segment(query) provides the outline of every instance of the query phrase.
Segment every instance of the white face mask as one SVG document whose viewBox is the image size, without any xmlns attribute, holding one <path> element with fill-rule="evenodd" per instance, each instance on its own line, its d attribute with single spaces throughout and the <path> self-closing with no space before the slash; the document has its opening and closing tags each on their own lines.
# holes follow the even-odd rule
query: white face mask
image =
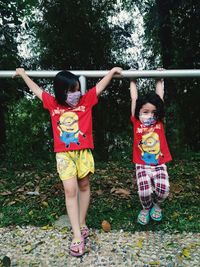
<svg viewBox="0 0 200 267">
<path fill-rule="evenodd" d="M 154 125 L 156 122 L 157 121 L 155 116 L 154 115 L 152 116 L 153 115 L 149 116 L 148 114 L 140 114 L 139 117 L 140 121 L 146 126 Z"/>
<path fill-rule="evenodd" d="M 65 102 L 71 107 L 76 107 L 79 102 L 81 96 L 81 92 L 79 91 L 75 91 L 77 92 L 68 92 L 67 94 L 67 98 Z"/>
</svg>

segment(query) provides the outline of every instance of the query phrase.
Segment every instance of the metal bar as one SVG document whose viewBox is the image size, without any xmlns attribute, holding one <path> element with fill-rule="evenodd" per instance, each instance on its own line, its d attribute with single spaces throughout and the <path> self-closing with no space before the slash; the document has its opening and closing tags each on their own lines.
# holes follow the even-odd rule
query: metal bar
<svg viewBox="0 0 200 267">
<path fill-rule="evenodd" d="M 183 77 L 181 78 L 190 77 L 200 77 L 200 69 L 179 69 L 175 70 L 165 70 L 161 71 L 157 70 L 123 70 L 122 72 L 122 76 L 118 75 L 113 76 L 116 78 L 128 78 L 155 78 L 160 77 L 164 78 L 173 77 Z M 73 73 L 78 76 L 84 76 L 88 78 L 97 78 L 105 76 L 108 72 L 108 70 L 69 70 Z M 43 78 L 52 78 L 60 71 L 26 71 L 26 72 L 30 77 Z M 0 78 L 12 78 L 15 73 L 15 71 L 0 71 Z"/>
</svg>

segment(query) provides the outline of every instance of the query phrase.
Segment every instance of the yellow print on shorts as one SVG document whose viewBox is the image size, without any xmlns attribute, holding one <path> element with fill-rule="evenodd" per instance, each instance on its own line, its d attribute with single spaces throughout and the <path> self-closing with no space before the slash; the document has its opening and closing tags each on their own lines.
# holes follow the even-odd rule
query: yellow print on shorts
<svg viewBox="0 0 200 267">
<path fill-rule="evenodd" d="M 65 171 L 67 168 L 69 164 L 67 160 L 63 157 L 56 156 L 57 166 L 57 170 L 60 175 L 62 175 Z"/>
</svg>

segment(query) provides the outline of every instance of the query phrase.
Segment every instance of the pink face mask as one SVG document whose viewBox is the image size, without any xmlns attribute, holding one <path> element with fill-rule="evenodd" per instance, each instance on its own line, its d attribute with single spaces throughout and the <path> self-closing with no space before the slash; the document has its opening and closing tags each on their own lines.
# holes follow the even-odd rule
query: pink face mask
<svg viewBox="0 0 200 267">
<path fill-rule="evenodd" d="M 79 102 L 81 96 L 81 92 L 79 91 L 75 91 L 77 92 L 68 92 L 67 94 L 67 98 L 65 102 L 71 107 L 76 107 Z"/>
</svg>

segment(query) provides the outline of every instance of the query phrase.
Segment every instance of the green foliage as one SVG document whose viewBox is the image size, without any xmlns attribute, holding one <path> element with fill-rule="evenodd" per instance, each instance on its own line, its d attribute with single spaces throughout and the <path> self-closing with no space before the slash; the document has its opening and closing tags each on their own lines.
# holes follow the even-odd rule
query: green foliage
<svg viewBox="0 0 200 267">
<path fill-rule="evenodd" d="M 111 31 L 108 26 L 107 19 L 108 14 L 112 11 L 112 5 L 117 1 L 106 1 L 100 2 L 88 0 L 86 1 L 68 1 L 55 0 L 50 2 L 42 1 L 39 8 L 42 12 L 43 16 L 42 20 L 37 22 L 36 26 L 37 34 L 40 44 L 41 53 L 40 58 L 41 66 L 56 69 L 92 69 L 105 68 L 110 60 L 111 42 Z"/>
<path fill-rule="evenodd" d="M 7 145 L 6 149 L 7 153 L 7 158 L 13 162 L 19 162 L 24 163 L 40 159 L 45 159 L 49 158 L 50 151 L 53 149 L 50 120 L 49 115 L 42 107 L 42 103 L 37 100 L 33 99 L 22 98 L 19 101 L 9 105 L 7 116 Z"/>
<path fill-rule="evenodd" d="M 12 70 L 19 66 L 22 59 L 18 54 L 19 36 L 22 30 L 23 18 L 30 13 L 29 12 L 35 1 L 34 0 L 30 1 L 31 0 L 19 1 L 20 0 L 12 1 L 8 1 L 2 0 L 0 3 L 0 70 Z M 7 106 L 9 102 L 15 101 L 23 95 L 20 91 L 16 90 L 14 82 L 10 79 L 1 79 L 0 86 L 0 125 L 1 123 L 0 131 L 0 158 L 4 158 L 5 149 L 4 151 L 6 140 L 6 125 L 5 114 L 7 110 Z"/>
<path fill-rule="evenodd" d="M 45 225 L 48 219 L 51 222 L 55 220 L 56 216 L 59 212 L 63 213 L 65 210 L 64 198 L 62 197 L 58 188 L 56 190 L 57 175 L 54 168 L 54 163 L 46 161 L 41 164 L 39 161 L 32 161 L 32 164 L 27 165 L 22 168 L 17 167 L 16 170 L 13 166 L 12 169 L 5 167 L 1 169 L 4 176 L 4 183 L 3 188 L 1 188 L 0 202 L 5 202 L 1 207 L 1 215 L 4 214 L 3 219 L 1 223 L 2 225 L 3 220 L 6 225 L 15 224 L 21 225 L 28 224 Z M 32 192 L 36 192 L 40 194 L 31 195 Z M 55 197 L 53 198 L 51 197 L 55 192 Z M 56 195 L 59 192 L 59 199 Z M 2 192 L 2 189 L 7 190 Z"/>
<path fill-rule="evenodd" d="M 94 133 L 95 153 L 98 159 L 103 160 L 113 159 L 117 160 L 122 154 L 121 153 L 123 150 L 124 157 L 130 157 L 130 152 L 132 145 L 132 129 L 130 119 L 130 93 L 128 89 L 128 85 L 127 81 L 120 82 L 118 81 L 114 81 L 107 91 L 99 98 L 99 103 L 94 109 L 93 115 Z"/>
<path fill-rule="evenodd" d="M 23 31 L 23 21 L 24 17 L 29 15 L 31 8 L 35 5 L 36 0 L 26 0 L 22 1 L 16 0 L 9 1 L 1 0 L 0 3 L 0 29 L 1 27 L 0 36 L 0 68 L 3 70 L 13 70 L 19 65 L 22 60 L 18 53 L 18 46 L 20 43 L 18 38 L 20 33 Z M 3 85 L 1 89 L 7 89 Z M 2 90 L 0 90 L 0 97 L 2 93 Z M 17 94 L 16 90 L 14 93 Z"/>
<path fill-rule="evenodd" d="M 156 68 L 162 66 L 167 69 L 193 69 L 200 67 L 199 58 L 199 47 L 200 33 L 199 29 L 200 15 L 198 11 L 200 8 L 200 2 L 189 0 L 176 1 L 166 0 L 150 0 L 143 1 L 138 5 L 143 15 L 144 21 L 145 32 L 144 36 L 145 40 L 144 45 L 144 57 L 147 64 L 147 68 Z M 195 115 L 200 113 L 200 108 L 198 101 L 200 94 L 199 88 L 200 84 L 199 79 L 170 79 L 166 79 L 165 87 L 165 91 L 167 122 L 167 129 L 168 141 L 176 155 L 180 154 L 183 151 L 193 150 L 198 151 L 200 147 L 199 129 L 200 125 L 199 116 Z"/>
<path fill-rule="evenodd" d="M 117 162 L 110 161 L 106 163 L 100 162 L 96 162 L 96 172 L 91 178 L 91 202 L 88 213 L 87 220 L 88 225 L 93 228 L 101 229 L 101 222 L 105 220 L 109 221 L 112 229 L 129 231 L 133 232 L 138 231 L 154 231 L 163 230 L 167 232 L 171 232 L 176 231 L 181 232 L 185 231 L 190 232 L 199 232 L 199 216 L 200 208 L 199 194 L 200 190 L 199 183 L 200 176 L 199 175 L 199 160 L 193 155 L 192 159 L 186 160 L 175 161 L 169 164 L 168 169 L 170 180 L 170 194 L 167 200 L 163 204 L 163 221 L 159 223 L 151 221 L 149 225 L 143 226 L 136 223 L 137 216 L 141 208 L 137 192 L 135 180 L 135 174 L 131 163 L 121 159 Z M 42 165 L 33 167 L 30 165 L 23 168 L 6 168 L 5 166 L 0 168 L 1 182 L 0 198 L 1 216 L 0 226 L 16 225 L 33 225 L 40 226 L 53 224 L 58 217 L 66 213 L 63 188 L 62 184 L 57 175 L 54 161 L 49 161 Z M 30 192 L 39 193 L 30 195 Z"/>
</svg>

